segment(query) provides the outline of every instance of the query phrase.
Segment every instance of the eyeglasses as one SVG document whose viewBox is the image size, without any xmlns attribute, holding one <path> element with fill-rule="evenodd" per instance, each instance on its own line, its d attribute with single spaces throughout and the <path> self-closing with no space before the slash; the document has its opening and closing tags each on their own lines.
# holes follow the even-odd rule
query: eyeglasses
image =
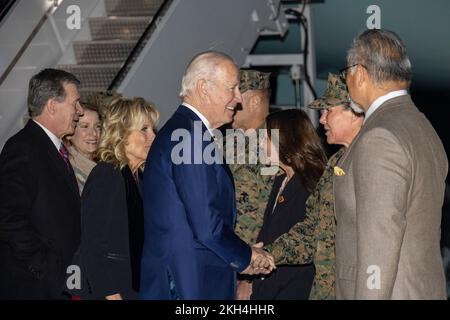
<svg viewBox="0 0 450 320">
<path fill-rule="evenodd" d="M 348 70 L 358 65 L 361 65 L 363 68 L 368 69 L 365 66 L 359 63 L 355 63 L 357 64 L 354 64 L 345 68 L 339 70 L 339 75 L 341 79 L 341 80 L 345 82 L 347 76 Z"/>
</svg>

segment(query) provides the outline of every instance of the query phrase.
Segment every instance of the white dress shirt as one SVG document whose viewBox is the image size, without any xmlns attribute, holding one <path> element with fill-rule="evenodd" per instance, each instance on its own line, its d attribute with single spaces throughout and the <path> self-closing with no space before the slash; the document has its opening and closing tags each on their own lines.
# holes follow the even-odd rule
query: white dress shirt
<svg viewBox="0 0 450 320">
<path fill-rule="evenodd" d="M 193 106 L 185 102 L 183 102 L 182 105 L 186 107 L 195 113 L 201 120 L 208 130 L 211 136 L 212 137 L 214 138 L 215 137 L 213 133 L 214 128 L 211 128 L 210 122 L 207 119 L 204 115 Z"/>
<path fill-rule="evenodd" d="M 363 123 L 365 123 L 371 114 L 372 114 L 385 102 L 396 97 L 402 96 L 408 94 L 407 90 L 396 90 L 379 97 L 371 104 L 369 108 L 365 114 L 365 118 Z"/>
<path fill-rule="evenodd" d="M 46 128 L 41 124 L 33 119 L 33 121 L 41 127 L 48 136 L 55 146 L 59 153 L 60 146 L 61 148 L 62 141 L 54 134 Z"/>
</svg>

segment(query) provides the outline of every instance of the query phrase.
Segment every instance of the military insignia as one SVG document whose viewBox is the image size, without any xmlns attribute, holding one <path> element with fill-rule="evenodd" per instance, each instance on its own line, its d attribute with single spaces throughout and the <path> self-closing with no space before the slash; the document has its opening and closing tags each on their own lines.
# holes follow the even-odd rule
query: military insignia
<svg viewBox="0 0 450 320">
<path fill-rule="evenodd" d="M 337 176 L 344 176 L 345 174 L 344 170 L 341 168 L 337 166 L 334 166 L 334 174 Z"/>
<path fill-rule="evenodd" d="M 276 201 L 280 204 L 284 202 L 285 200 L 283 196 L 281 194 L 278 198 L 278 201 Z"/>
</svg>

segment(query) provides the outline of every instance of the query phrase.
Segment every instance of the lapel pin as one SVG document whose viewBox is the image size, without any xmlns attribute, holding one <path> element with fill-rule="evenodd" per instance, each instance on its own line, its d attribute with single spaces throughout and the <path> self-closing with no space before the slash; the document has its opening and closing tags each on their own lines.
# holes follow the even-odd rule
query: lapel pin
<svg viewBox="0 0 450 320">
<path fill-rule="evenodd" d="M 345 171 L 341 168 L 337 166 L 334 166 L 334 174 L 337 176 L 343 176 L 345 175 Z"/>
</svg>

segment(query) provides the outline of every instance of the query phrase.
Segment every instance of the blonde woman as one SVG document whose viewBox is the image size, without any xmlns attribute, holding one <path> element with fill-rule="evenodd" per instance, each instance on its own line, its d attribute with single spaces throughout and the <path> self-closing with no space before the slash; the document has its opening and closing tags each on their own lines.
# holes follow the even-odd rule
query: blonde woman
<svg viewBox="0 0 450 320">
<path fill-rule="evenodd" d="M 99 162 L 88 177 L 82 195 L 82 229 L 80 253 L 82 272 L 89 285 L 82 293 L 82 299 L 100 299 L 117 300 L 138 298 L 141 254 L 143 242 L 143 206 L 141 194 L 141 175 L 146 158 L 155 136 L 154 130 L 159 114 L 155 107 L 141 98 L 132 99 L 117 98 L 110 101 L 109 105 L 104 107 L 102 130 L 96 154 Z"/>
</svg>

